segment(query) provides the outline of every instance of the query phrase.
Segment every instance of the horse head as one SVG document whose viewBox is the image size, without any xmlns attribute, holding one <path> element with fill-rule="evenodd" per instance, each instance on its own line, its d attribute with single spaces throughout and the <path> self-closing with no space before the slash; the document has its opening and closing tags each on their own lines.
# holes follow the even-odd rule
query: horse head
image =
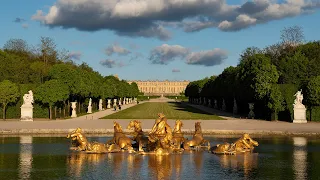
<svg viewBox="0 0 320 180">
<path fill-rule="evenodd" d="M 120 124 L 115 121 L 114 122 L 114 132 L 122 132 L 122 128 Z"/>
<path fill-rule="evenodd" d="M 180 120 L 176 120 L 174 130 L 175 133 L 181 133 L 181 128 L 183 125 L 182 121 Z"/>
<path fill-rule="evenodd" d="M 245 133 L 243 136 L 243 139 L 247 141 L 248 143 L 254 145 L 254 146 L 258 146 L 260 144 L 258 142 L 252 139 L 249 135 L 250 134 Z"/>
<path fill-rule="evenodd" d="M 201 124 L 201 122 L 196 122 L 195 125 L 195 133 L 202 133 Z"/>
</svg>

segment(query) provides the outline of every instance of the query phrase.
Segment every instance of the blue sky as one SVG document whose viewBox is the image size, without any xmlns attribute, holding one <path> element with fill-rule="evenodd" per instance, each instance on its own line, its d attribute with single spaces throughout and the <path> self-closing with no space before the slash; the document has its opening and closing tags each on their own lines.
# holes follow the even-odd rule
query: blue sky
<svg viewBox="0 0 320 180">
<path fill-rule="evenodd" d="M 275 1 L 256 0 L 250 2 L 244 1 L 198 0 L 194 3 L 190 0 L 181 0 L 180 4 L 176 4 L 177 0 L 167 0 L 171 5 L 161 4 L 162 0 L 141 0 L 144 4 L 135 3 L 129 4 L 124 0 L 119 1 L 117 5 L 114 0 L 105 1 L 101 0 L 83 0 L 79 1 L 71 0 L 31 0 L 25 1 L 17 0 L 3 1 L 0 9 L 2 13 L 0 17 L 1 24 L 0 33 L 0 47 L 11 38 L 20 38 L 25 40 L 30 44 L 37 45 L 41 36 L 52 37 L 60 49 L 65 48 L 73 54 L 78 54 L 79 61 L 75 59 L 76 63 L 85 62 L 103 75 L 117 74 L 121 79 L 134 80 L 197 80 L 208 76 L 220 74 L 225 67 L 237 65 L 240 53 L 247 47 L 254 46 L 262 48 L 280 41 L 280 31 L 285 27 L 298 25 L 303 28 L 306 40 L 320 40 L 319 10 L 320 5 L 319 1 L 305 1 L 301 0 Z M 16 18 L 21 18 L 22 22 L 15 22 Z M 219 7 L 218 2 L 227 5 Z M 197 30 L 187 30 L 191 27 Z M 39 9 L 43 13 L 36 13 Z M 109 48 L 109 53 L 105 52 Z"/>
</svg>

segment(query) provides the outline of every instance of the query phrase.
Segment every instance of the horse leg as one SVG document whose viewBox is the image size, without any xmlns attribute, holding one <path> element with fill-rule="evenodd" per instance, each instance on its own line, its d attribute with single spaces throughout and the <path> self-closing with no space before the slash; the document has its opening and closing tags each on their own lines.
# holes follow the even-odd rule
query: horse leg
<svg viewBox="0 0 320 180">
<path fill-rule="evenodd" d="M 139 150 L 137 151 L 142 152 L 144 151 L 142 147 L 143 145 L 142 140 L 139 140 Z"/>
</svg>

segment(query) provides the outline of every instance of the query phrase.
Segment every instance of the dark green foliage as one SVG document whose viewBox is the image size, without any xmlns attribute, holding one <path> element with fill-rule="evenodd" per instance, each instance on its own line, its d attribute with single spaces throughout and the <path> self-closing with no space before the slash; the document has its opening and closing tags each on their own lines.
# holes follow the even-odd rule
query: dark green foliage
<svg viewBox="0 0 320 180">
<path fill-rule="evenodd" d="M 33 90 L 35 99 L 37 100 L 34 104 L 34 118 L 47 118 L 49 114 L 48 106 L 52 106 L 52 112 L 57 106 L 57 111 L 62 108 L 61 113 L 70 116 L 70 102 L 76 101 L 79 103 L 77 107 L 78 112 L 85 112 L 87 104 L 86 101 L 92 97 L 93 110 L 97 109 L 98 105 L 99 99 L 103 99 L 105 104 L 106 99 L 129 97 L 136 97 L 139 93 L 138 86 L 134 83 L 130 84 L 113 76 L 108 76 L 104 77 L 92 69 L 88 64 L 84 63 L 77 65 L 70 61 L 66 54 L 66 50 L 61 51 L 57 50 L 55 42 L 51 38 L 45 37 L 41 37 L 40 42 L 36 47 L 35 51 L 31 51 L 26 41 L 19 39 L 10 39 L 4 46 L 4 50 L 0 50 L 0 81 L 7 80 L 17 84 L 19 88 L 19 94 L 17 102 L 8 104 L 8 118 L 20 118 L 20 107 L 22 103 L 22 98 L 29 90 Z M 39 87 L 43 90 L 37 91 Z"/>
<path fill-rule="evenodd" d="M 317 41 L 300 44 L 301 36 L 297 33 L 297 40 L 295 34 L 284 34 L 284 43 L 279 43 L 269 46 L 262 50 L 255 47 L 247 48 L 240 57 L 240 62 L 238 66 L 226 68 L 221 74 L 216 77 L 211 79 L 206 78 L 201 80 L 190 82 L 185 91 L 186 96 L 190 98 L 205 98 L 210 99 L 213 105 L 213 100 L 217 100 L 220 109 L 224 99 L 228 110 L 232 113 L 233 101 L 236 98 L 239 113 L 246 116 L 248 113 L 248 103 L 255 103 L 255 113 L 257 118 L 277 120 L 277 115 L 280 120 L 292 121 L 293 115 L 293 109 L 294 95 L 299 89 L 303 88 L 304 99 L 303 103 L 308 107 L 308 112 L 313 113 L 308 115 L 309 120 L 320 120 L 320 112 L 318 113 L 318 106 L 320 106 L 320 77 L 320 65 L 320 42 Z M 290 32 L 285 31 L 282 33 L 296 33 L 289 28 Z M 205 83 L 202 87 L 203 81 Z"/>
</svg>

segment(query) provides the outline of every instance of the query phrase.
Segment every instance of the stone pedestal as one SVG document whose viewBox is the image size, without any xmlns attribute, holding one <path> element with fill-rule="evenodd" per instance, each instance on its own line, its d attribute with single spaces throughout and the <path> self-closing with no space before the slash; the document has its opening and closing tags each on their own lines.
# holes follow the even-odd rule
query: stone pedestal
<svg viewBox="0 0 320 180">
<path fill-rule="evenodd" d="M 21 108 L 21 119 L 19 120 L 24 121 L 33 121 L 33 105 L 22 105 Z"/>
<path fill-rule="evenodd" d="M 87 113 L 91 114 L 92 112 L 92 106 L 88 106 L 88 108 Z"/>
<path fill-rule="evenodd" d="M 128 104 L 128 98 L 125 98 L 125 104 Z"/>
<path fill-rule="evenodd" d="M 307 123 L 306 116 L 306 108 L 304 107 L 295 107 L 293 108 L 294 112 L 294 116 L 293 123 Z"/>
<path fill-rule="evenodd" d="M 111 107 L 111 100 L 109 98 L 107 101 L 107 109 L 110 109 Z"/>
<path fill-rule="evenodd" d="M 113 106 L 117 106 L 117 99 L 114 99 Z"/>
<path fill-rule="evenodd" d="M 99 111 L 102 111 L 103 109 L 103 104 L 102 106 L 103 102 L 101 98 L 99 101 Z"/>
<path fill-rule="evenodd" d="M 72 112 L 71 117 L 77 117 L 76 110 L 76 106 L 77 102 L 71 102 L 72 107 L 71 105 L 72 108 Z"/>
<path fill-rule="evenodd" d="M 122 105 L 123 105 L 122 98 L 119 98 L 119 104 Z"/>
</svg>

